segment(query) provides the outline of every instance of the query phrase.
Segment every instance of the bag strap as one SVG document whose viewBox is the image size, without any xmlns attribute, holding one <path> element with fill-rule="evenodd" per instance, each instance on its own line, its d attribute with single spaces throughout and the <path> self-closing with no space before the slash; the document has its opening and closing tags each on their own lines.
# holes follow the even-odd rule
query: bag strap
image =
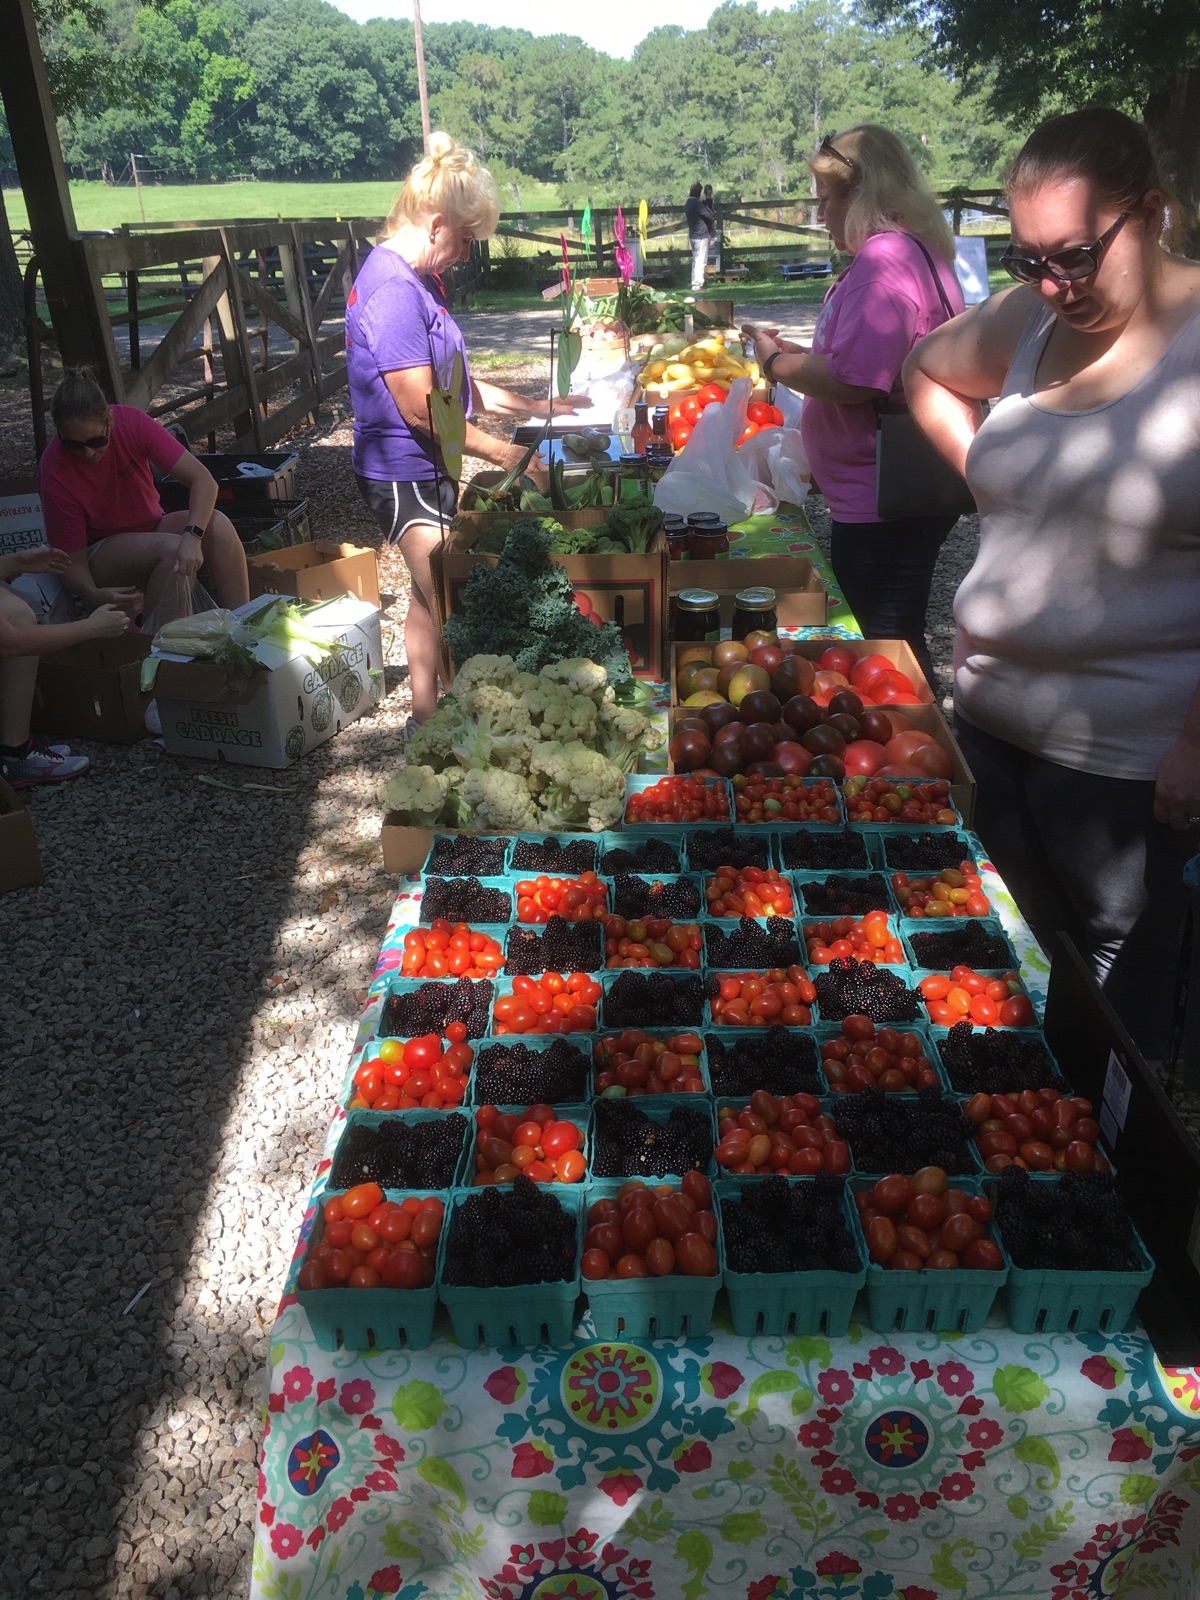
<svg viewBox="0 0 1200 1600">
<path fill-rule="evenodd" d="M 951 319 L 957 314 L 954 310 L 946 293 L 932 256 L 929 250 L 919 236 L 910 233 L 905 235 L 917 245 L 925 259 L 941 303 L 946 313 L 947 320 Z"/>
</svg>

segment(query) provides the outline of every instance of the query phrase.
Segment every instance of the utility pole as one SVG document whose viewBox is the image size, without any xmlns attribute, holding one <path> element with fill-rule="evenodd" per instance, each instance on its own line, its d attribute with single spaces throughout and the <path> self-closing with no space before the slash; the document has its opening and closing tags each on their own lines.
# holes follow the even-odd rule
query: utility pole
<svg viewBox="0 0 1200 1600">
<path fill-rule="evenodd" d="M 136 154 L 130 153 L 130 161 L 139 207 L 142 222 L 146 223 L 146 219 L 140 179 L 136 163 L 138 158 Z"/>
<path fill-rule="evenodd" d="M 420 0 L 413 0 L 414 28 L 414 37 L 424 153 L 428 156 L 431 130 L 425 64 Z"/>
</svg>

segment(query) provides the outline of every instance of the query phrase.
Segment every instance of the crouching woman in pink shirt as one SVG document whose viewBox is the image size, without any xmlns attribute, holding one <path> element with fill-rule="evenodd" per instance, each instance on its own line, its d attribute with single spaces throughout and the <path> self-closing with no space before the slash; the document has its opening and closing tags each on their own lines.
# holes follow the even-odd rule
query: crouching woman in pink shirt
<svg viewBox="0 0 1200 1600">
<path fill-rule="evenodd" d="M 206 468 L 160 424 L 133 407 L 110 405 L 90 372 L 82 370 L 67 374 L 51 401 L 55 433 L 39 463 L 39 488 L 48 542 L 71 557 L 61 581 L 92 609 L 108 603 L 124 611 L 131 621 L 153 619 L 155 625 L 187 612 L 187 584 L 175 583 L 177 576 L 192 580 L 204 566 L 219 604 L 231 609 L 249 600 L 246 558 L 240 539 L 228 518 L 215 510 L 218 485 Z M 187 487 L 188 510 L 164 514 L 153 476 L 154 467 Z"/>
</svg>

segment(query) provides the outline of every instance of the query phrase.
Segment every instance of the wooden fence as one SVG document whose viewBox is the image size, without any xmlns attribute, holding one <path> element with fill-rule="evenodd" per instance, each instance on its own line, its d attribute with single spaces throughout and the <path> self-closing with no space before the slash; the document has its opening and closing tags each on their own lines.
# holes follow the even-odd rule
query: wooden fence
<svg viewBox="0 0 1200 1600">
<path fill-rule="evenodd" d="M 137 406 L 167 422 L 180 424 L 192 442 L 232 429 L 235 450 L 262 452 L 316 412 L 320 403 L 345 385 L 345 298 L 380 224 L 378 219 L 131 226 L 116 233 L 86 237 L 81 243 L 89 290 L 102 301 L 101 341 L 96 360 L 105 388 L 116 402 Z M 461 293 L 479 279 L 479 253 L 450 274 L 450 293 Z M 44 422 L 35 403 L 35 433 L 42 448 Z M 36 275 L 36 259 L 25 270 Z"/>
</svg>

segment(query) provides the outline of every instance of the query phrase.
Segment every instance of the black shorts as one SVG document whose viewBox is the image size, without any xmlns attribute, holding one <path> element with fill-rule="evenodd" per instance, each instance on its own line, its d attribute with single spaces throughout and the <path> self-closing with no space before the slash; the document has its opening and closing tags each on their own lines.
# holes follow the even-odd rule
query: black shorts
<svg viewBox="0 0 1200 1600">
<path fill-rule="evenodd" d="M 448 522 L 457 509 L 458 494 L 457 485 L 448 479 L 409 481 L 390 481 L 369 479 L 355 473 L 361 496 L 374 515 L 385 538 L 393 544 L 398 543 L 409 528 L 417 524 L 437 526 L 443 519 Z"/>
</svg>

